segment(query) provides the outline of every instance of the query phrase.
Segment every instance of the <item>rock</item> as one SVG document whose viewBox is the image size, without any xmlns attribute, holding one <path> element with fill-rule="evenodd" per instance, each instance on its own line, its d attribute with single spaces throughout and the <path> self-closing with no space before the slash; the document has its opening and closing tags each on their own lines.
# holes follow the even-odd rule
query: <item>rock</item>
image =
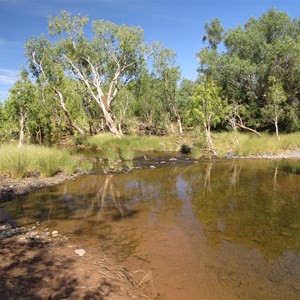
<svg viewBox="0 0 300 300">
<path fill-rule="evenodd" d="M 168 160 L 170 161 L 177 161 L 177 159 L 173 157 Z"/>
<path fill-rule="evenodd" d="M 81 257 L 85 255 L 86 251 L 83 249 L 76 249 L 75 252 L 77 255 L 81 256 Z"/>
<path fill-rule="evenodd" d="M 159 162 L 162 164 L 163 164 L 167 163 L 164 161 Z"/>
<path fill-rule="evenodd" d="M 58 231 L 52 231 L 51 234 L 53 236 L 57 236 L 58 235 Z"/>
<path fill-rule="evenodd" d="M 24 236 L 22 236 L 18 238 L 18 241 L 21 242 L 26 242 L 26 237 Z"/>
<path fill-rule="evenodd" d="M 155 169 L 156 167 L 153 165 L 150 166 L 151 169 Z"/>
</svg>

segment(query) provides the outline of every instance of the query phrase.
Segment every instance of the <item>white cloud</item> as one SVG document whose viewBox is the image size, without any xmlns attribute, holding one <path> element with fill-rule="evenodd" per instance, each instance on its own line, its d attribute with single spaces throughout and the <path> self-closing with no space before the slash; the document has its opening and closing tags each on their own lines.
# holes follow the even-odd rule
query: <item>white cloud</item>
<svg viewBox="0 0 300 300">
<path fill-rule="evenodd" d="M 0 68 L 0 84 L 3 85 L 11 85 L 17 80 L 18 76 L 18 72 L 16 70 Z"/>
<path fill-rule="evenodd" d="M 11 41 L 0 37 L 0 47 L 13 44 L 17 44 L 16 43 L 15 41 Z M 0 1 L 1 3 L 1 0 Z"/>
</svg>

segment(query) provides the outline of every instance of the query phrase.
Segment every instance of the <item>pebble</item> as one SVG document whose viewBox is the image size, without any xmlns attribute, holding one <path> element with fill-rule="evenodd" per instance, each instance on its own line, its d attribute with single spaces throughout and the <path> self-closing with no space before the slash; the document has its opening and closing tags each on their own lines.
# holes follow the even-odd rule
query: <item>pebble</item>
<svg viewBox="0 0 300 300">
<path fill-rule="evenodd" d="M 58 231 L 52 231 L 51 234 L 54 235 L 58 235 Z"/>
<path fill-rule="evenodd" d="M 173 157 L 168 160 L 170 161 L 177 161 L 177 159 Z"/>
<path fill-rule="evenodd" d="M 76 249 L 75 252 L 77 255 L 81 256 L 81 257 L 85 255 L 86 251 L 83 249 Z"/>
<path fill-rule="evenodd" d="M 155 169 L 156 167 L 153 165 L 150 166 L 151 169 Z"/>
</svg>

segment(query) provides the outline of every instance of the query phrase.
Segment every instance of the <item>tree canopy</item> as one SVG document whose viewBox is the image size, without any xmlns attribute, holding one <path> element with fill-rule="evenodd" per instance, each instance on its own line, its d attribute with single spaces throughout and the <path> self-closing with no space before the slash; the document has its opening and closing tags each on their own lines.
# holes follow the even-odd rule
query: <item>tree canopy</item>
<svg viewBox="0 0 300 300">
<path fill-rule="evenodd" d="M 10 92 L 10 96 L 0 107 L 0 137 L 6 138 L 20 132 L 20 144 L 25 134 L 32 136 L 40 143 L 45 135 L 78 135 L 93 134 L 107 130 L 118 136 L 128 133 L 138 133 L 157 134 L 174 133 L 183 134 L 186 128 L 198 126 L 205 132 L 209 148 L 214 151 L 209 131 L 217 128 L 221 130 L 248 130 L 260 135 L 260 131 L 278 132 L 290 132 L 300 130 L 300 18 L 291 19 L 286 13 L 272 9 L 258 18 L 251 17 L 243 26 L 225 30 L 220 19 L 217 18 L 205 24 L 204 47 L 196 54 L 199 61 L 198 78 L 194 81 L 182 78 L 180 66 L 176 63 L 176 52 L 157 42 L 150 44 L 145 41 L 142 27 L 120 25 L 104 20 L 95 20 L 91 23 L 88 17 L 63 11 L 56 16 L 50 16 L 48 22 L 49 34 L 29 38 L 25 44 L 26 67 Z"/>
</svg>

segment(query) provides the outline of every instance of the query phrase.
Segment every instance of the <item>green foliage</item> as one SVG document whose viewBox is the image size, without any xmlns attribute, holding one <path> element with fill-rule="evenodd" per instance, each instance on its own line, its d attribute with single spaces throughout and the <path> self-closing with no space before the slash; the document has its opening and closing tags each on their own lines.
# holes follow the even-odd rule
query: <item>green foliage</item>
<svg viewBox="0 0 300 300">
<path fill-rule="evenodd" d="M 191 153 L 192 155 L 195 159 L 199 159 L 199 158 L 203 157 L 204 154 L 203 149 L 204 148 L 194 147 L 191 149 Z"/>
<path fill-rule="evenodd" d="M 82 162 L 77 156 L 70 155 L 68 151 L 52 148 L 40 147 L 42 146 L 25 145 L 21 148 L 11 144 L 4 144 L 0 146 L 0 173 L 4 174 L 8 174 L 12 177 L 17 178 L 22 178 L 31 173 L 38 173 L 44 177 L 50 177 L 61 171 L 71 174 L 78 170 L 90 170 L 92 166 L 92 163 L 87 161 Z"/>
<path fill-rule="evenodd" d="M 221 24 L 215 20 L 205 27 L 207 32 L 206 38 L 210 37 L 211 45 L 203 49 L 197 54 L 200 61 L 199 72 L 213 78 L 221 88 L 221 94 L 228 99 L 229 104 L 234 103 L 247 109 L 247 113 L 242 117 L 245 123 L 258 129 L 273 129 L 267 121 L 267 116 L 274 118 L 274 105 L 272 113 L 272 101 L 275 90 L 280 91 L 280 102 L 275 106 L 281 110 L 279 124 L 283 131 L 299 130 L 299 114 L 300 106 L 297 88 L 300 79 L 299 66 L 300 45 L 299 47 L 300 33 L 298 27 L 299 19 L 292 20 L 287 14 L 270 9 L 258 19 L 252 18 L 243 26 L 228 30 L 222 34 Z M 226 51 L 218 52 L 215 45 L 223 41 Z M 271 79 L 276 77 L 276 84 Z"/>
<path fill-rule="evenodd" d="M 277 81 L 275 77 L 271 77 L 270 81 L 272 82 L 269 88 L 267 96 L 267 104 L 262 108 L 262 112 L 264 116 L 265 115 L 267 120 L 271 120 L 275 124 L 277 136 L 278 134 L 278 122 L 284 110 L 283 105 L 287 99 L 282 84 Z"/>
<path fill-rule="evenodd" d="M 194 95 L 191 98 L 190 105 L 191 105 L 190 109 L 189 116 L 192 122 L 194 122 L 198 125 L 204 125 L 205 127 L 210 126 L 216 126 L 220 122 L 223 115 L 224 100 L 220 96 L 220 90 L 216 83 L 210 79 L 206 79 L 203 83 L 196 86 L 194 91 Z"/>
<path fill-rule="evenodd" d="M 212 49 L 216 49 L 219 43 L 222 41 L 224 30 L 219 19 L 214 19 L 209 23 L 205 24 L 205 29 L 206 35 L 204 35 L 203 40 L 204 43 L 207 39 L 208 40 L 209 44 Z"/>
<path fill-rule="evenodd" d="M 183 144 L 182 144 L 180 148 L 180 152 L 184 154 L 188 154 L 191 153 L 191 147 L 189 145 Z"/>
</svg>

